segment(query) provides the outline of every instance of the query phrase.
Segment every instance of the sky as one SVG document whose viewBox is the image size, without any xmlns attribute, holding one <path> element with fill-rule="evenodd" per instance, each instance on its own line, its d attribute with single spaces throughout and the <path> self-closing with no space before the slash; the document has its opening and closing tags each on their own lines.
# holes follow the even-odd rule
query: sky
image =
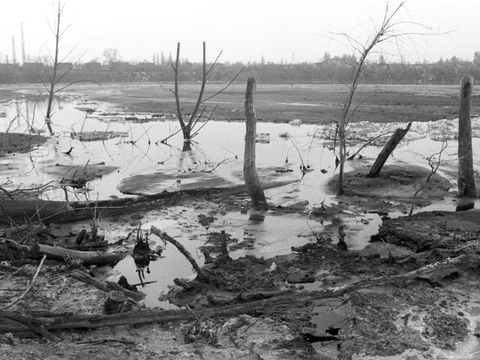
<svg viewBox="0 0 480 360">
<path fill-rule="evenodd" d="M 342 33 L 363 43 L 374 33 L 375 26 L 381 21 L 387 2 L 382 0 L 137 0 L 65 0 L 61 23 L 68 27 L 62 38 L 61 51 L 64 56 L 70 53 L 68 60 L 73 61 L 103 60 L 102 54 L 106 48 L 118 49 L 122 61 L 152 61 L 153 53 L 175 54 L 177 41 L 182 43 L 181 57 L 194 61 L 201 61 L 202 40 L 207 42 L 207 58 L 211 62 L 222 49 L 221 61 L 259 62 L 262 57 L 268 62 L 318 62 L 327 51 L 333 56 L 353 52 L 352 47 Z M 374 61 L 381 53 L 390 61 L 404 60 L 409 62 L 436 61 L 440 58 L 456 57 L 471 60 L 475 51 L 480 51 L 480 40 L 478 22 L 480 11 L 480 0 L 407 0 L 395 19 L 399 22 L 397 30 L 407 34 L 381 46 L 371 55 Z M 15 36 L 17 62 L 21 59 L 20 23 L 23 23 L 25 44 L 27 56 L 33 58 L 53 53 L 53 36 L 49 26 L 53 23 L 56 1 L 50 0 L 2 0 L 0 15 L 0 62 L 5 62 L 5 56 L 12 58 L 12 35 Z M 391 0 L 388 4 L 391 9 L 400 3 Z"/>
</svg>

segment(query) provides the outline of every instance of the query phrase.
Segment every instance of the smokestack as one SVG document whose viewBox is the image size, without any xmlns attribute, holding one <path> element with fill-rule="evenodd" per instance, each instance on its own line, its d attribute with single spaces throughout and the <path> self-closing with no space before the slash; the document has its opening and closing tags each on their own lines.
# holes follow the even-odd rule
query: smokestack
<svg viewBox="0 0 480 360">
<path fill-rule="evenodd" d="M 23 27 L 23 23 L 21 23 L 21 37 L 22 55 L 22 64 L 25 64 L 26 60 L 25 51 L 24 34 Z"/>
<path fill-rule="evenodd" d="M 15 43 L 15 39 L 13 35 L 12 36 L 12 63 L 15 64 L 16 64 L 16 60 Z"/>
</svg>

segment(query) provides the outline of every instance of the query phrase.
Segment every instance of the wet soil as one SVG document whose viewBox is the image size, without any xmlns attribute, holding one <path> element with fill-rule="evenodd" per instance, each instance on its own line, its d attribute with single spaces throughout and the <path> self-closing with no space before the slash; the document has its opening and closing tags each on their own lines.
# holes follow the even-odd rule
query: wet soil
<svg viewBox="0 0 480 360">
<path fill-rule="evenodd" d="M 445 249 L 452 249 L 480 238 L 480 210 L 472 210 L 460 212 L 451 212 L 439 211 L 413 214 L 413 216 L 385 220 L 380 227 L 378 233 L 374 238 L 375 241 L 380 241 L 402 246 L 416 252 L 420 252 L 438 248 Z"/>
<path fill-rule="evenodd" d="M 436 200 L 443 199 L 447 194 L 451 186 L 450 181 L 444 177 L 435 173 L 427 184 L 426 179 L 430 172 L 428 169 L 419 166 L 411 165 L 385 165 L 378 177 L 370 178 L 366 176 L 370 170 L 370 166 L 366 166 L 356 167 L 354 171 L 348 172 L 344 174 L 344 193 L 346 197 L 356 196 L 366 198 L 372 198 L 382 200 L 395 200 L 403 202 L 407 204 L 412 201 L 413 195 L 417 189 L 423 187 L 416 197 L 415 203 L 425 206 Z M 334 177 L 329 184 L 331 191 L 335 191 L 338 186 L 338 177 Z"/>
<path fill-rule="evenodd" d="M 355 121 L 388 122 L 429 121 L 455 117 L 458 113 L 459 91 L 458 86 L 403 85 L 361 85 L 357 91 L 356 100 L 360 105 L 356 112 Z M 325 123 L 339 118 L 341 114 L 338 104 L 343 102 L 348 90 L 344 85 L 302 84 L 258 84 L 256 94 L 256 104 L 258 121 L 287 122 L 297 118 L 307 123 Z M 175 103 L 169 91 L 174 84 L 126 84 L 121 86 L 115 85 L 102 85 L 102 87 L 87 85 L 70 87 L 73 91 L 85 93 L 100 101 L 106 101 L 123 106 L 134 112 L 175 113 Z M 223 120 L 244 121 L 243 100 L 245 85 L 235 84 L 214 100 L 220 105 L 216 112 L 216 117 Z M 198 94 L 199 84 L 182 84 L 182 96 L 185 106 L 193 106 Z M 208 84 L 205 97 L 223 88 L 224 84 Z M 472 104 L 472 114 L 480 113 L 480 109 L 476 104 Z"/>
<path fill-rule="evenodd" d="M 214 358 L 329 359 L 385 359 L 389 356 L 400 359 L 409 358 L 428 359 L 450 351 L 454 359 L 470 359 L 475 347 L 473 330 L 480 318 L 478 298 L 478 262 L 474 257 L 458 266 L 434 274 L 372 287 L 365 286 L 330 299 L 315 299 L 315 291 L 347 286 L 359 281 L 404 274 L 426 265 L 464 254 L 473 254 L 480 249 L 473 237 L 465 238 L 465 231 L 474 231 L 478 225 L 476 210 L 462 213 L 427 213 L 385 221 L 386 227 L 391 222 L 408 224 L 416 233 L 431 234 L 430 245 L 421 249 L 387 244 L 378 242 L 361 251 L 346 250 L 335 243 L 333 237 L 319 235 L 310 243 L 294 248 L 292 254 L 263 259 L 249 256 L 232 259 L 220 259 L 204 266 L 205 271 L 221 281 L 208 285 L 195 280 L 189 283 L 188 289 L 173 285 L 167 297 L 178 306 L 188 305 L 195 312 L 203 308 L 236 303 L 240 305 L 260 299 L 273 299 L 277 296 L 291 296 L 293 306 L 276 314 L 274 305 L 266 312 L 259 309 L 257 316 L 238 315 L 227 319 L 201 319 L 197 322 L 183 322 L 167 325 L 147 325 L 139 327 L 116 327 L 83 332 L 54 332 L 61 341 L 53 343 L 15 333 L 0 335 L 0 344 L 4 358 L 14 359 L 29 356 L 44 358 L 55 356 L 63 358 L 82 358 L 87 352 L 90 358 L 106 357 L 135 358 L 163 357 L 180 359 L 210 357 Z M 48 311 L 101 314 L 107 294 L 71 278 L 68 266 L 50 262 L 45 264 L 33 290 L 11 309 L 25 312 Z M 2 268 L 2 304 L 10 303 L 25 288 L 35 271 L 36 264 L 23 266 L 17 274 Z M 214 258 L 220 255 L 222 234 L 212 232 L 205 243 Z M 448 218 L 447 233 L 438 230 L 438 224 L 432 222 L 431 217 Z M 213 223 L 202 217 L 192 220 L 204 227 Z M 227 236 L 227 247 L 235 252 L 236 242 Z M 295 299 L 310 295 L 312 300 L 298 303 Z M 321 340 L 311 343 L 317 339 L 330 339 L 332 329 L 336 329 L 335 340 Z M 189 199 L 176 205 L 188 207 Z M 219 217 L 219 212 L 207 212 L 213 217 Z M 99 268 L 96 276 L 104 277 Z M 451 242 L 452 237 L 461 241 Z"/>
<path fill-rule="evenodd" d="M 44 166 L 45 172 L 55 177 L 60 181 L 62 179 L 74 179 L 83 178 L 84 181 L 90 181 L 99 178 L 112 172 L 118 169 L 118 167 L 110 166 L 106 166 L 105 163 L 89 164 L 80 164 L 76 165 L 56 163 L 48 165 Z"/>
</svg>

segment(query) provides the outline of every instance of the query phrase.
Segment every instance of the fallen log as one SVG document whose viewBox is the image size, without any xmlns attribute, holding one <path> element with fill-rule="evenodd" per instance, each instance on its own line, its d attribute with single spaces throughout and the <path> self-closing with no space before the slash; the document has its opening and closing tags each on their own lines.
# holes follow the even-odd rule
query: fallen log
<svg viewBox="0 0 480 360">
<path fill-rule="evenodd" d="M 82 251 L 64 248 L 63 247 L 40 244 L 37 244 L 31 247 L 31 252 L 33 256 L 44 255 L 48 256 L 46 258 L 64 261 L 66 259 L 74 259 L 81 260 L 81 263 L 85 266 L 97 265 L 98 266 L 109 265 L 113 266 L 123 259 L 124 254 L 109 253 L 98 251 Z"/>
<path fill-rule="evenodd" d="M 99 214 L 103 217 L 120 215 L 126 213 L 138 210 L 146 211 L 157 208 L 163 204 L 170 204 L 177 201 L 178 197 L 185 196 L 214 196 L 235 195 L 247 193 L 247 189 L 245 185 L 236 185 L 236 186 L 225 188 L 209 188 L 191 189 L 172 192 L 165 191 L 158 194 L 138 196 L 134 198 L 128 198 L 104 200 L 93 202 L 75 202 L 32 200 L 0 199 L 0 207 L 6 210 L 0 212 L 0 223 L 9 224 L 11 220 L 19 224 L 24 223 L 28 223 L 40 220 L 46 223 L 65 223 L 90 219 Z M 273 182 L 263 185 L 263 189 L 268 189 L 288 185 L 297 182 L 297 180 L 289 180 L 287 181 L 279 181 Z"/>
<path fill-rule="evenodd" d="M 29 316 L 25 316 L 14 312 L 0 310 L 0 318 L 11 320 L 13 323 L 13 329 L 17 329 L 19 324 L 21 324 L 20 327 L 21 330 L 15 330 L 17 331 L 30 330 L 50 340 L 56 340 L 56 338 L 45 329 L 41 321 Z"/>
<path fill-rule="evenodd" d="M 69 243 L 62 244 L 63 247 L 70 249 L 82 251 L 86 251 L 87 250 L 107 248 L 110 244 L 109 245 L 108 241 L 102 240 L 103 241 L 88 242 L 80 244 L 80 245 Z"/>
<path fill-rule="evenodd" d="M 141 292 L 132 291 L 124 288 L 117 283 L 113 282 L 106 282 L 96 279 L 92 277 L 88 274 L 80 270 L 76 269 L 69 275 L 74 278 L 85 283 L 92 285 L 101 290 L 106 292 L 113 291 L 120 291 L 126 296 L 136 301 L 139 301 L 145 298 L 145 294 Z"/>
<path fill-rule="evenodd" d="M 13 251 L 22 254 L 25 258 L 37 259 L 44 255 L 49 259 L 64 261 L 67 259 L 75 259 L 80 260 L 81 264 L 85 266 L 97 265 L 98 266 L 109 265 L 113 266 L 123 259 L 125 255 L 123 254 L 109 253 L 101 251 L 82 251 L 70 249 L 58 246 L 53 246 L 42 244 L 36 244 L 32 246 L 18 244 L 15 240 L 2 238 L 4 239 L 0 239 L 0 251 L 6 252 Z"/>
<path fill-rule="evenodd" d="M 309 306 L 312 302 L 324 299 L 343 296 L 356 290 L 399 283 L 404 283 L 409 280 L 413 280 L 420 276 L 443 270 L 469 260 L 469 255 L 461 255 L 454 258 L 435 263 L 404 274 L 362 280 L 339 287 L 330 288 L 310 293 L 290 293 L 265 299 L 210 308 L 179 310 L 145 310 L 108 315 L 45 314 L 31 318 L 48 331 L 71 329 L 91 329 L 103 327 L 126 325 L 135 325 L 153 323 L 163 323 L 214 317 L 224 318 L 245 314 L 256 316 L 264 315 L 269 316 L 274 315 L 285 317 L 292 308 L 303 308 Z M 6 323 L 0 320 L 0 333 L 11 332 L 22 332 L 29 329 L 15 323 Z M 16 313 L 0 312 L 0 319 L 10 319 Z"/>
</svg>

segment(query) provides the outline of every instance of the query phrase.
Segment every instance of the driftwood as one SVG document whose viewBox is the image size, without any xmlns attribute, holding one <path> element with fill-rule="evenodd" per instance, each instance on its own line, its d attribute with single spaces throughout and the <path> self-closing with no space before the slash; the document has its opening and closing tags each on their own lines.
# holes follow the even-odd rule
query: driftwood
<svg viewBox="0 0 480 360">
<path fill-rule="evenodd" d="M 67 259 L 75 259 L 80 260 L 81 263 L 86 266 L 95 265 L 114 265 L 120 261 L 125 256 L 121 254 L 108 253 L 100 251 L 83 251 L 68 249 L 63 247 L 40 244 L 36 244 L 32 246 L 18 244 L 14 239 L 0 239 L 0 250 L 6 251 L 11 249 L 12 250 L 23 254 L 23 256 L 36 259 L 44 255 L 49 259 L 64 261 Z"/>
<path fill-rule="evenodd" d="M 226 188 L 211 188 L 191 189 L 174 192 L 164 192 L 157 194 L 139 196 L 135 198 L 128 198 L 105 200 L 94 202 L 73 202 L 34 200 L 26 200 L 0 199 L 0 207 L 6 210 L 0 212 L 0 222 L 8 224 L 12 221 L 19 223 L 26 223 L 39 220 L 46 223 L 63 223 L 91 219 L 97 214 L 101 214 L 101 217 L 114 216 L 138 210 L 146 211 L 152 209 L 157 208 L 163 204 L 170 204 L 182 196 L 211 196 L 234 195 L 246 193 L 248 191 L 246 185 L 238 185 Z M 262 187 L 266 189 L 283 186 L 296 182 L 288 179 L 288 181 L 278 181 L 265 184 Z"/>
<path fill-rule="evenodd" d="M 115 265 L 125 256 L 122 254 L 117 254 L 98 251 L 81 251 L 69 249 L 57 246 L 52 246 L 41 244 L 37 244 L 31 247 L 31 252 L 33 256 L 38 255 L 46 255 L 48 258 L 57 260 L 74 259 L 80 260 L 82 264 L 86 266 L 95 265 Z"/>
<path fill-rule="evenodd" d="M 86 242 L 79 245 L 75 243 L 68 243 L 62 244 L 62 246 L 68 249 L 78 250 L 82 251 L 96 249 L 101 249 L 106 248 L 111 245 L 108 241 L 102 240 L 103 241 Z"/>
<path fill-rule="evenodd" d="M 199 266 L 198 264 L 192 256 L 184 246 L 176 240 L 171 237 L 165 232 L 159 229 L 154 226 L 151 226 L 150 232 L 165 241 L 167 241 L 174 245 L 186 258 L 190 262 L 197 273 L 199 278 L 204 282 L 209 283 L 210 279 Z"/>
<path fill-rule="evenodd" d="M 303 308 L 318 300 L 342 296 L 356 290 L 398 283 L 404 283 L 410 280 L 449 268 L 468 260 L 468 255 L 460 255 L 460 256 L 423 267 L 404 274 L 361 280 L 341 287 L 329 288 L 320 291 L 304 294 L 290 293 L 256 301 L 203 309 L 188 310 L 146 310 L 108 315 L 95 315 L 49 314 L 39 314 L 29 319 L 48 331 L 70 329 L 90 329 L 113 326 L 146 324 L 151 323 L 163 323 L 188 320 L 195 320 L 199 318 L 218 317 L 230 317 L 245 314 L 254 316 L 269 315 L 285 316 L 292 308 Z M 27 327 L 13 323 L 8 324 L 0 320 L 0 333 L 28 331 Z M 16 316 L 16 313 L 0 312 L 0 319 L 10 319 Z"/>
<path fill-rule="evenodd" d="M 376 160 L 372 166 L 367 176 L 369 178 L 377 177 L 380 173 L 380 172 L 388 158 L 394 150 L 398 144 L 404 137 L 409 130 L 412 124 L 410 121 L 405 129 L 397 128 L 388 141 L 378 156 Z"/>
<path fill-rule="evenodd" d="M 76 269 L 69 275 L 74 278 L 85 283 L 95 286 L 97 288 L 106 292 L 113 291 L 120 291 L 126 296 L 136 301 L 142 300 L 145 296 L 145 294 L 141 292 L 137 292 L 129 290 L 124 288 L 118 284 L 113 282 L 107 282 L 101 281 L 92 277 L 86 273 L 77 269 Z"/>
</svg>

